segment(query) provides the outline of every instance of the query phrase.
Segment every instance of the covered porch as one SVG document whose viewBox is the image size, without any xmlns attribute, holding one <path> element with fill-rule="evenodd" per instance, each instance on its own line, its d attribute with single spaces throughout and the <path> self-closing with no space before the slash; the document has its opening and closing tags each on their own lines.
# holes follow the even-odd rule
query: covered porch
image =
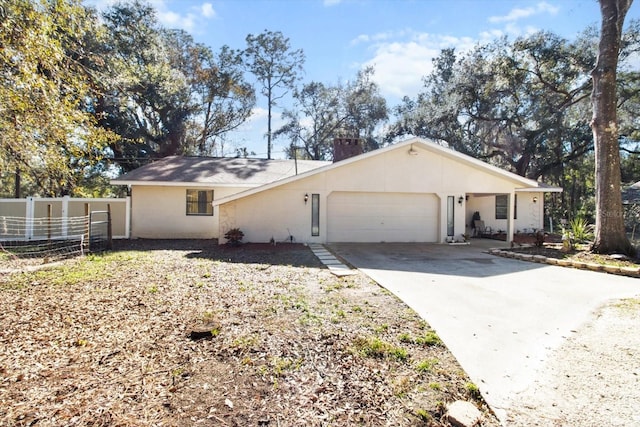
<svg viewBox="0 0 640 427">
<path fill-rule="evenodd" d="M 556 192 L 562 190 L 557 188 L 542 189 L 538 188 L 517 189 L 511 193 L 494 193 L 490 192 L 484 193 L 475 192 L 465 194 L 465 223 L 466 235 L 470 237 L 479 237 L 512 242 L 515 236 L 533 236 L 536 232 L 545 230 L 545 219 L 544 196 L 545 192 Z"/>
</svg>

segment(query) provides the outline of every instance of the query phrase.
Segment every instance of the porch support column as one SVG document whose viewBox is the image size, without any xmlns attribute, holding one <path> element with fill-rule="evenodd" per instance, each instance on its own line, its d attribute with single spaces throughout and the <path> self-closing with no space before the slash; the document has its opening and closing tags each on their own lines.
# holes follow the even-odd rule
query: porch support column
<svg viewBox="0 0 640 427">
<path fill-rule="evenodd" d="M 447 235 L 447 194 L 443 193 L 434 193 L 438 198 L 439 209 L 438 220 L 438 232 L 437 241 L 440 243 L 444 243 L 446 239 Z"/>
</svg>

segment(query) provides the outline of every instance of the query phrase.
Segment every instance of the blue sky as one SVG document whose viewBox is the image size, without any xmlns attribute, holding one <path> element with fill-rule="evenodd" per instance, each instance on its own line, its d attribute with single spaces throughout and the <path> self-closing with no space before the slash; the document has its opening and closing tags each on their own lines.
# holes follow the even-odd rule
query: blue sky
<svg viewBox="0 0 640 427">
<path fill-rule="evenodd" d="M 370 64 L 376 68 L 375 78 L 390 106 L 396 105 L 404 94 L 413 98 L 422 86 L 422 77 L 430 72 L 433 58 L 444 48 L 455 47 L 458 52 L 468 50 L 479 42 L 485 42 L 506 35 L 512 39 L 540 30 L 548 30 L 571 40 L 589 25 L 600 25 L 600 12 L 597 0 L 302 0 L 150 0 L 157 10 L 160 23 L 169 28 L 181 28 L 191 33 L 196 41 L 206 44 L 216 51 L 224 44 L 237 49 L 244 49 L 246 34 L 258 34 L 265 30 L 280 31 L 289 39 L 293 49 L 302 48 L 306 56 L 304 82 L 319 81 L 328 84 L 353 79 L 359 69 Z M 229 134 L 224 153 L 234 152 L 234 146 L 245 146 L 259 157 L 266 157 L 266 106 L 263 98 L 259 96 L 254 116 L 240 131 Z M 286 141 L 274 140 L 274 157 L 281 157 Z M 633 4 L 626 20 L 640 19 L 640 6 Z M 116 0 L 90 0 L 86 3 L 104 7 Z M 281 125 L 276 110 L 274 130 Z"/>
</svg>

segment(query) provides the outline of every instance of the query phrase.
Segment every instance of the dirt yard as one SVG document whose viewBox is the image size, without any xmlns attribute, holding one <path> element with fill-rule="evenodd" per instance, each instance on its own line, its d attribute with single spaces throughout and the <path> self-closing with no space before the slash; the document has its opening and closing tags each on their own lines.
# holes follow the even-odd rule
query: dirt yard
<svg viewBox="0 0 640 427">
<path fill-rule="evenodd" d="M 0 425 L 11 426 L 355 426 L 446 426 L 445 405 L 456 400 L 473 401 L 484 414 L 483 426 L 494 426 L 498 424 L 457 362 L 425 322 L 393 296 L 361 274 L 338 279 L 323 268 L 307 247 L 299 245 L 220 247 L 209 241 L 122 241 L 112 253 L 65 261 L 53 268 L 0 274 Z"/>
</svg>

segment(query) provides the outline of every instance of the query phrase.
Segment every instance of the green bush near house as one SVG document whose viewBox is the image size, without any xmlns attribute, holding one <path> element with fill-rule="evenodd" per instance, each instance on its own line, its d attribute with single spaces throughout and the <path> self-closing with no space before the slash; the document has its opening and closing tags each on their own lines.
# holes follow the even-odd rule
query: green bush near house
<svg viewBox="0 0 640 427">
<path fill-rule="evenodd" d="M 238 228 L 232 228 L 225 233 L 225 239 L 227 239 L 227 244 L 234 246 L 237 246 L 241 244 L 241 240 L 243 239 L 244 235 L 244 233 Z"/>
</svg>

